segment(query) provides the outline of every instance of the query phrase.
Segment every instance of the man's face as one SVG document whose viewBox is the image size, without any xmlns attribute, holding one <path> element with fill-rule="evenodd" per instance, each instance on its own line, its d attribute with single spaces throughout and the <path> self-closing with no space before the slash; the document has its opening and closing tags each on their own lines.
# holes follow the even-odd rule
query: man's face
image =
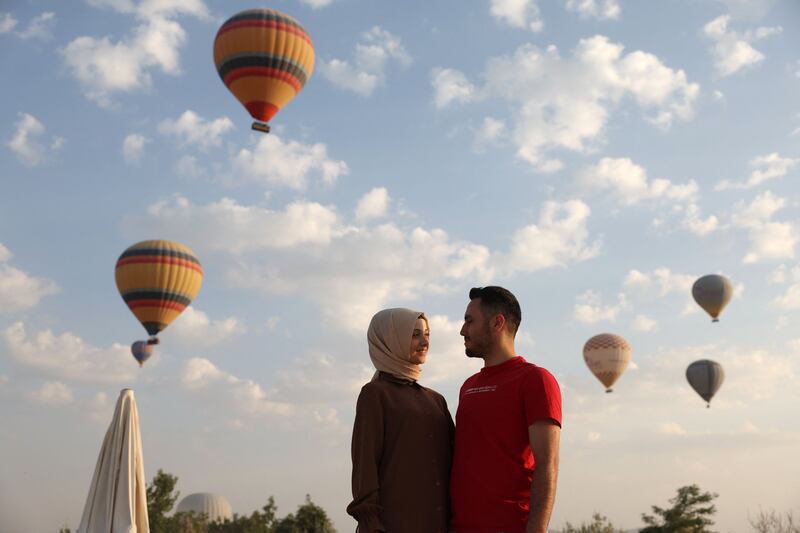
<svg viewBox="0 0 800 533">
<path fill-rule="evenodd" d="M 465 312 L 464 323 L 461 329 L 460 333 L 464 338 L 465 352 L 468 357 L 476 357 L 483 358 L 489 350 L 493 342 L 489 326 L 488 319 L 483 312 L 480 305 L 480 299 L 478 298 L 470 301 Z"/>
</svg>

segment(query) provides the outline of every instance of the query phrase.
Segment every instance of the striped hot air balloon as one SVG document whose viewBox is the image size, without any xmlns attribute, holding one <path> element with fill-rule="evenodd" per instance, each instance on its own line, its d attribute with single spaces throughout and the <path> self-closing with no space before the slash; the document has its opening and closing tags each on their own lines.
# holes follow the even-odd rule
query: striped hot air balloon
<svg viewBox="0 0 800 533">
<path fill-rule="evenodd" d="M 311 39 L 304 29 L 294 18 L 273 9 L 251 9 L 240 12 L 229 19 L 218 30 L 214 44 L 214 60 L 218 73 L 226 86 L 256 120 L 252 129 L 268 132 L 270 128 L 266 123 L 281 109 L 296 96 L 312 75 L 314 65 L 315 53 Z"/>
<path fill-rule="evenodd" d="M 619 378 L 625 370 L 631 359 L 631 347 L 625 339 L 617 334 L 604 333 L 592 337 L 584 344 L 583 353 L 586 364 L 594 375 L 606 388 L 607 393 L 613 392 L 612 386 Z"/>
<path fill-rule="evenodd" d="M 198 260 L 189 248 L 181 244 L 165 240 L 147 240 L 133 245 L 124 251 L 117 261 L 115 275 L 117 287 L 124 301 L 151 337 L 149 344 L 157 344 L 156 335 L 170 324 L 190 303 L 197 295 L 202 284 L 203 270 Z"/>
</svg>

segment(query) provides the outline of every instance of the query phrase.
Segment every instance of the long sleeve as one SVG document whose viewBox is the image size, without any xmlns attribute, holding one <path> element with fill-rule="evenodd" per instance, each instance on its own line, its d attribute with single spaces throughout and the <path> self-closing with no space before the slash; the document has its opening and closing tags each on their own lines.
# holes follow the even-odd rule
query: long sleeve
<svg viewBox="0 0 800 533">
<path fill-rule="evenodd" d="M 353 501 L 347 506 L 347 512 L 358 521 L 358 533 L 374 533 L 386 531 L 381 519 L 383 508 L 380 502 L 380 485 L 379 472 L 383 450 L 384 424 L 383 410 L 378 392 L 368 384 L 362 389 L 357 402 L 351 449 L 353 467 L 352 472 L 352 485 Z"/>
</svg>

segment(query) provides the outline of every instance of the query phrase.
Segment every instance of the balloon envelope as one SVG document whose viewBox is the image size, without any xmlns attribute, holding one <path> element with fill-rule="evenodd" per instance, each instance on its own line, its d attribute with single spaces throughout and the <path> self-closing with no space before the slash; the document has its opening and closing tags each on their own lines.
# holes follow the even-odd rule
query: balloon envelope
<svg viewBox="0 0 800 533">
<path fill-rule="evenodd" d="M 630 362 L 632 352 L 630 346 L 626 340 L 620 336 L 608 333 L 604 333 L 590 338 L 585 344 L 583 350 L 584 360 L 591 371 L 606 388 L 606 392 L 612 392 L 611 387 L 620 377 Z"/>
<path fill-rule="evenodd" d="M 313 73 L 315 54 L 311 39 L 303 28 L 294 18 L 273 9 L 250 9 L 238 13 L 226 21 L 218 30 L 214 44 L 214 61 L 219 75 L 225 85 L 256 120 L 267 122 L 282 108 L 297 95 Z"/>
<path fill-rule="evenodd" d="M 708 404 L 719 389 L 724 380 L 725 374 L 722 366 L 714 361 L 705 359 L 693 362 L 686 368 L 686 376 L 687 380 L 691 386 Z"/>
<path fill-rule="evenodd" d="M 137 341 L 132 344 L 131 348 L 132 356 L 136 359 L 140 366 L 151 357 L 154 351 L 154 347 L 150 344 L 145 341 Z"/>
<path fill-rule="evenodd" d="M 164 240 L 150 240 L 137 243 L 125 250 L 116 263 L 115 276 L 117 287 L 124 301 L 149 334 L 153 336 L 157 334 L 170 324 L 191 302 L 200 290 L 203 274 L 202 267 L 192 251 L 184 245 Z"/>
<path fill-rule="evenodd" d="M 733 287 L 730 281 L 722 275 L 712 274 L 701 277 L 694 282 L 692 289 L 692 295 L 695 300 L 712 318 L 712 322 L 717 322 L 719 315 L 732 298 L 733 292 Z"/>
</svg>

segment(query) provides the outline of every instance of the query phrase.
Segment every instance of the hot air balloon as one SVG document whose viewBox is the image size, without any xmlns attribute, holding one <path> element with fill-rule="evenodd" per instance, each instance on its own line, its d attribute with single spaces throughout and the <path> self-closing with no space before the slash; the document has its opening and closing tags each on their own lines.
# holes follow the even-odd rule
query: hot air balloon
<svg viewBox="0 0 800 533">
<path fill-rule="evenodd" d="M 313 73 L 315 54 L 311 39 L 303 28 L 294 18 L 273 9 L 249 9 L 236 14 L 226 21 L 218 30 L 214 44 L 214 62 L 219 75 L 225 85 L 256 121 L 251 127 L 255 130 L 269 133 L 270 127 L 266 124 L 281 109 L 297 95 Z"/>
<path fill-rule="evenodd" d="M 584 345 L 583 352 L 585 362 L 594 375 L 606 388 L 607 393 L 612 392 L 612 386 L 620 377 L 630 362 L 631 356 L 631 347 L 625 339 L 615 334 L 605 333 L 590 338 Z"/>
<path fill-rule="evenodd" d="M 147 240 L 133 245 L 124 251 L 117 261 L 115 272 L 116 283 L 122 298 L 150 336 L 148 344 L 158 344 L 156 335 L 165 328 L 186 308 L 199 292 L 203 275 L 202 267 L 192 251 L 184 245 L 164 240 Z"/>
<path fill-rule="evenodd" d="M 726 306 L 730 300 L 733 294 L 733 287 L 730 281 L 723 276 L 714 274 L 703 276 L 696 280 L 692 287 L 692 295 L 695 300 L 712 318 L 712 322 L 719 322 L 718 316 Z"/>
<path fill-rule="evenodd" d="M 135 341 L 131 346 L 131 353 L 138 363 L 141 368 L 146 361 L 150 358 L 154 351 L 154 346 L 146 341 Z"/>
<path fill-rule="evenodd" d="M 707 408 L 710 408 L 710 401 L 719 389 L 723 382 L 725 376 L 723 368 L 719 363 L 711 360 L 704 359 L 693 362 L 686 368 L 686 376 L 687 380 L 691 386 L 707 403 Z"/>
</svg>

